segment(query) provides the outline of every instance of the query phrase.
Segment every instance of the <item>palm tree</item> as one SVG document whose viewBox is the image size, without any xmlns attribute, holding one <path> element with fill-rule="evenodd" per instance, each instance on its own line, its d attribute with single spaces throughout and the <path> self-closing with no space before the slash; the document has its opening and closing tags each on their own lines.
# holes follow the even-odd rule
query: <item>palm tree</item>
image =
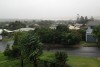
<svg viewBox="0 0 100 67">
<path fill-rule="evenodd" d="M 60 66 L 57 67 L 61 66 L 59 67 L 65 67 L 68 56 L 65 52 L 56 52 L 55 54 L 56 64 Z"/>
<path fill-rule="evenodd" d="M 25 57 L 34 63 L 34 66 L 32 67 L 37 67 L 38 63 L 37 65 L 37 61 L 38 57 L 42 54 L 41 42 L 39 41 L 39 37 L 36 36 L 28 33 L 22 37 L 21 42 L 22 48 L 22 52 L 25 56 Z"/>
</svg>

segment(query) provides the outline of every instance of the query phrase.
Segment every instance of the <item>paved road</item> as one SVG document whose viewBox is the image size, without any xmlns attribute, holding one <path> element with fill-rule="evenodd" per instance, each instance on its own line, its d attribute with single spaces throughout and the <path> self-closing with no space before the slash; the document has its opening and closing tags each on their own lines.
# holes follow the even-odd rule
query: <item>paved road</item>
<svg viewBox="0 0 100 67">
<path fill-rule="evenodd" d="M 5 42 L 0 41 L 0 52 L 3 52 L 5 49 L 7 45 L 7 44 L 12 45 L 13 41 Z"/>
<path fill-rule="evenodd" d="M 81 47 L 81 48 L 74 51 L 71 53 L 69 50 L 68 52 L 72 54 L 83 56 L 87 56 L 96 57 L 100 57 L 100 48 L 94 47 Z"/>
<path fill-rule="evenodd" d="M 100 57 L 100 48 L 94 47 L 82 47 L 78 48 L 65 48 L 61 49 L 63 48 L 59 49 L 52 49 L 49 51 L 54 52 L 61 50 L 59 51 L 64 51 L 68 53 L 68 55 L 74 55 L 81 56 L 94 57 Z M 0 50 L 2 53 L 5 49 L 7 44 L 12 44 L 14 42 L 12 41 L 8 42 L 0 42 Z"/>
<path fill-rule="evenodd" d="M 68 55 L 74 55 L 79 56 L 92 57 L 100 57 L 100 48 L 94 47 L 82 47 L 78 48 L 70 48 L 58 49 L 53 49 L 49 50 L 52 52 L 59 51 L 64 51 L 68 53 Z"/>
</svg>

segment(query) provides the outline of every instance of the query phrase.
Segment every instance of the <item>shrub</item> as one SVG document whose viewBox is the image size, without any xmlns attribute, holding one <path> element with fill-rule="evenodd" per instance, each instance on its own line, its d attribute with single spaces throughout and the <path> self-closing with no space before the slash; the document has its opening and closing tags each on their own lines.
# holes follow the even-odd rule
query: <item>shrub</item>
<svg viewBox="0 0 100 67">
<path fill-rule="evenodd" d="M 71 33 L 63 33 L 62 35 L 61 44 L 68 46 L 70 46 L 78 44 L 81 40 L 81 38 L 79 34 Z"/>
<path fill-rule="evenodd" d="M 59 67 L 59 66 L 61 67 L 65 67 L 66 66 L 66 62 L 68 59 L 67 60 L 68 56 L 65 52 L 56 52 L 55 54 L 55 58 L 57 66 Z"/>
<path fill-rule="evenodd" d="M 10 56 L 11 55 L 11 51 L 10 46 L 8 43 L 4 52 L 5 57 L 6 56 Z"/>
<path fill-rule="evenodd" d="M 12 58 L 16 58 L 20 57 L 21 53 L 20 49 L 18 45 L 14 45 L 13 47 L 12 45 L 12 49 L 11 54 L 12 52 L 11 56 Z"/>
<path fill-rule="evenodd" d="M 77 31 L 81 34 L 82 37 L 82 40 L 85 41 L 86 39 L 86 30 L 85 29 L 81 29 Z"/>
<path fill-rule="evenodd" d="M 10 46 L 8 44 L 4 52 L 4 55 L 9 57 L 10 58 L 15 58 L 20 56 L 20 51 L 18 46 L 13 46 L 12 48 L 14 49 L 10 49 Z"/>
</svg>

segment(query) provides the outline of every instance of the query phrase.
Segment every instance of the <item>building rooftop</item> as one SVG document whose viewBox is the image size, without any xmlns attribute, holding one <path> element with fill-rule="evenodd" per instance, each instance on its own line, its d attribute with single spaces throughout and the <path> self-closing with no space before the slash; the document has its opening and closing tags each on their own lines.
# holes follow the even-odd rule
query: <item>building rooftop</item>
<svg viewBox="0 0 100 67">
<path fill-rule="evenodd" d="M 75 26 L 69 25 L 69 29 L 72 29 L 77 30 L 81 28 Z"/>
<path fill-rule="evenodd" d="M 26 31 L 35 30 L 35 28 L 22 28 L 18 29 L 13 31 Z"/>
<path fill-rule="evenodd" d="M 100 25 L 100 20 L 96 20 L 94 21 L 89 21 L 87 24 L 87 26 L 91 26 Z"/>
</svg>

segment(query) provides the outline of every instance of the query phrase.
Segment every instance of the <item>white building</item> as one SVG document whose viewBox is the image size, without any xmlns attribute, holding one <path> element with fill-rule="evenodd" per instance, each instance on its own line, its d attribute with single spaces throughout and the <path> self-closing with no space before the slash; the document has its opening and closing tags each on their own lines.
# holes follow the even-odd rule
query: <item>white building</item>
<svg viewBox="0 0 100 67">
<path fill-rule="evenodd" d="M 76 26 L 71 25 L 67 25 L 69 26 L 69 29 L 75 30 L 79 30 L 80 28 Z"/>
<path fill-rule="evenodd" d="M 6 29 L 0 29 L 0 40 L 2 40 L 3 39 L 2 34 L 3 30 L 9 33 L 10 33 L 14 32 Z"/>
<path fill-rule="evenodd" d="M 14 32 L 21 31 L 26 31 L 35 30 L 35 28 L 21 28 L 13 31 L 16 31 Z"/>
<path fill-rule="evenodd" d="M 97 21 L 92 21 L 88 22 L 87 27 L 88 25 L 88 29 L 86 31 L 86 41 L 89 42 L 96 42 L 96 38 L 94 37 L 92 33 L 94 26 L 99 25 L 100 25 L 100 21 L 98 20 L 99 21 L 95 20 Z"/>
</svg>

